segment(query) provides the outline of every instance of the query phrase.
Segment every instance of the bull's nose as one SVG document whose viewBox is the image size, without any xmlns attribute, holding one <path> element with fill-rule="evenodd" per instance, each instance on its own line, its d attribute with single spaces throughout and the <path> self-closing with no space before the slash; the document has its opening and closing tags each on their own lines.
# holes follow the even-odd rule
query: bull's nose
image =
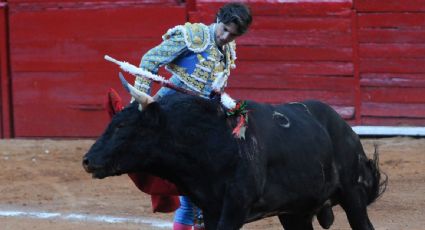
<svg viewBox="0 0 425 230">
<path fill-rule="evenodd" d="M 86 157 L 84 157 L 82 163 L 83 168 L 88 172 L 89 172 L 89 159 Z"/>
<path fill-rule="evenodd" d="M 83 161 L 82 162 L 83 166 L 87 166 L 89 163 L 89 159 L 87 157 L 83 157 Z"/>
</svg>

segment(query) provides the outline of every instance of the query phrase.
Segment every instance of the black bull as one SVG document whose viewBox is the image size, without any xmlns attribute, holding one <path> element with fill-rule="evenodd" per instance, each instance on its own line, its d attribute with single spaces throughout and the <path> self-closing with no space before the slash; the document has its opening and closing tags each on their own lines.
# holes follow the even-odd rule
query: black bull
<svg viewBox="0 0 425 230">
<path fill-rule="evenodd" d="M 244 223 L 277 214 L 285 229 L 312 229 L 312 219 L 316 214 L 320 224 L 327 229 L 332 224 L 333 218 L 331 207 L 338 204 L 345 210 L 349 223 L 353 229 L 374 229 L 367 215 L 367 205 L 373 202 L 385 189 L 386 179 L 382 183 L 376 152 L 373 160 L 367 158 L 358 137 L 351 128 L 329 105 L 316 101 L 310 101 L 275 106 L 248 101 L 249 118 L 244 139 L 237 139 L 232 134 L 232 128 L 235 124 L 235 117 L 228 117 L 218 102 L 197 97 L 177 94 L 150 104 L 140 112 L 136 102 L 128 106 L 121 112 L 115 115 L 103 135 L 97 140 L 83 159 L 83 167 L 96 178 L 101 178 L 133 172 L 147 172 L 164 178 L 174 183 L 192 199 L 203 211 L 206 229 L 240 229 Z"/>
</svg>

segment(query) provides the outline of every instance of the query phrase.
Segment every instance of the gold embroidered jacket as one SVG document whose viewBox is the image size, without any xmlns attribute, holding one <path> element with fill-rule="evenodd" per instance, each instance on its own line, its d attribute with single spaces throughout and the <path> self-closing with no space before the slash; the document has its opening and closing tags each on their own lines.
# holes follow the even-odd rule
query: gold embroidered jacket
<svg viewBox="0 0 425 230">
<path fill-rule="evenodd" d="M 223 75 L 226 81 L 230 73 L 230 69 L 235 67 L 234 63 L 236 58 L 235 51 L 235 42 L 224 45 L 222 53 L 215 43 L 214 38 L 215 24 L 208 26 L 201 23 L 187 24 L 177 26 L 167 31 L 163 37 L 163 42 L 150 50 L 142 57 L 140 67 L 156 75 L 160 66 L 165 66 L 166 70 L 173 74 L 170 80 L 175 84 L 188 89 L 198 92 L 204 97 L 208 97 L 212 89 L 212 84 L 217 77 Z M 151 82 L 148 78 L 137 77 L 135 83 L 135 87 L 145 92 L 150 93 L 150 88 Z M 161 96 L 167 92 L 167 89 L 162 89 L 157 93 Z"/>
</svg>

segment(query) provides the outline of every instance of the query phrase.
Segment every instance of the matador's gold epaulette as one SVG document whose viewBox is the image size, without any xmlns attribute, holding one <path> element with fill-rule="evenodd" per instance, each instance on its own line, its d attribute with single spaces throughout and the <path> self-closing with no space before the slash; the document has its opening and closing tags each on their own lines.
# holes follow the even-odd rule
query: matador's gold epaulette
<svg viewBox="0 0 425 230">
<path fill-rule="evenodd" d="M 210 44 L 210 34 L 209 27 L 204 24 L 200 23 L 190 23 L 188 22 L 183 25 L 179 25 L 173 28 L 168 30 L 167 33 L 162 36 L 164 40 L 173 38 L 179 40 L 181 35 L 183 35 L 187 48 L 195 53 L 199 53 L 204 51 Z"/>
<path fill-rule="evenodd" d="M 185 30 L 185 41 L 188 48 L 190 50 L 197 53 L 202 52 L 207 48 L 210 43 L 210 36 L 209 27 L 201 23 L 191 23 L 187 22 L 184 26 Z"/>
</svg>

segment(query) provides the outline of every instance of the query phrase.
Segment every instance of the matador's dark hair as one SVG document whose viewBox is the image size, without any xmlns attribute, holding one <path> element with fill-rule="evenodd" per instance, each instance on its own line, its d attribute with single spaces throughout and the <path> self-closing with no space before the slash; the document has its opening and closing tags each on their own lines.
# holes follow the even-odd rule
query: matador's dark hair
<svg viewBox="0 0 425 230">
<path fill-rule="evenodd" d="M 251 10 L 248 6 L 242 3 L 229 3 L 224 5 L 224 6 L 220 8 L 216 16 L 216 20 L 225 24 L 234 23 L 236 24 L 238 28 L 238 32 L 240 35 L 245 33 L 248 29 L 252 22 Z"/>
</svg>

